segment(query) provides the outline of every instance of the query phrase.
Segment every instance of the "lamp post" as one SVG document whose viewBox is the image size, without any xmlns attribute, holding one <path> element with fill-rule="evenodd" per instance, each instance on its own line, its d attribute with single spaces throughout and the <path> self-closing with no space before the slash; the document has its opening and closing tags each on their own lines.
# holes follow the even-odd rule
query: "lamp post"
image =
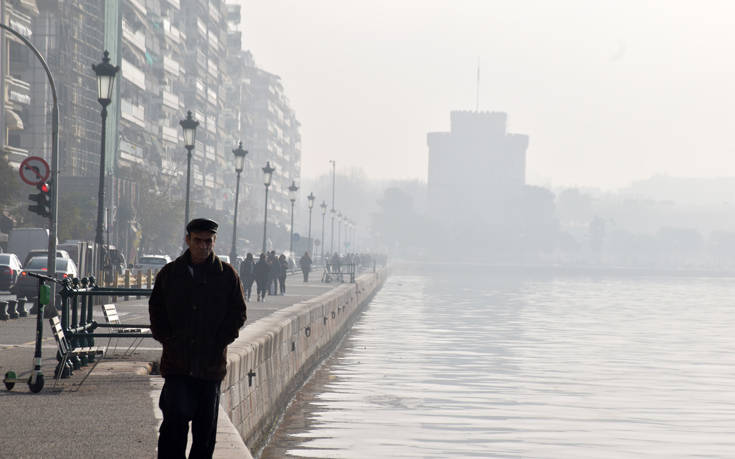
<svg viewBox="0 0 735 459">
<path fill-rule="evenodd" d="M 245 158 L 248 152 L 242 148 L 242 142 L 239 142 L 238 147 L 232 151 L 235 156 L 236 165 L 235 170 L 237 175 L 236 182 L 236 190 L 234 214 L 233 228 L 232 245 L 230 255 L 230 261 L 235 267 L 237 250 L 236 248 L 238 208 L 239 195 L 240 177 L 242 171 L 244 167 Z"/>
<path fill-rule="evenodd" d="M 322 263 L 324 260 L 324 254 L 325 238 L 324 240 L 325 232 L 325 219 L 327 208 L 328 207 L 325 201 L 323 201 L 321 205 L 320 205 L 322 217 L 322 227 L 321 250 L 321 255 Z"/>
<path fill-rule="evenodd" d="M 266 254 L 266 246 L 267 224 L 268 193 L 272 178 L 272 175 L 276 168 L 271 167 L 269 161 L 268 161 L 265 167 L 263 167 L 264 176 L 265 194 L 265 202 L 264 225 L 263 238 L 262 253 Z"/>
<path fill-rule="evenodd" d="M 309 217 L 308 234 L 309 246 L 309 251 L 313 256 L 313 246 L 311 238 L 311 234 L 312 212 L 315 199 L 313 192 L 311 192 L 307 197 L 308 201 Z"/>
<path fill-rule="evenodd" d="M 337 250 L 340 255 L 342 253 L 341 248 L 341 225 L 343 216 L 341 212 L 341 211 L 337 213 L 338 230 L 337 237 Z"/>
<path fill-rule="evenodd" d="M 330 159 L 330 163 L 332 164 L 332 201 L 331 212 L 332 216 L 331 223 L 330 251 L 331 254 L 334 249 L 334 222 L 336 210 L 335 209 L 335 194 L 336 172 L 336 161 Z"/>
<path fill-rule="evenodd" d="M 191 166 L 192 151 L 195 144 L 196 129 L 199 124 L 199 122 L 193 119 L 191 111 L 188 111 L 186 119 L 180 121 L 180 124 L 183 130 L 185 147 L 187 151 L 187 173 L 186 190 L 185 213 L 185 219 L 184 226 L 189 222 L 190 206 L 190 188 Z"/>
<path fill-rule="evenodd" d="M 97 216 L 97 221 L 95 242 L 97 246 L 97 261 L 96 272 L 100 273 L 103 263 L 103 255 L 102 251 L 103 243 L 103 218 L 104 196 L 105 165 L 106 161 L 105 154 L 106 130 L 107 108 L 111 101 L 112 93 L 115 77 L 120 68 L 110 64 L 109 52 L 104 50 L 102 62 L 91 66 L 96 75 L 98 92 L 98 101 L 102 107 L 101 114 L 101 138 L 100 161 Z"/>
<path fill-rule="evenodd" d="M 289 192 L 289 198 L 291 202 L 291 217 L 290 236 L 290 240 L 289 251 L 293 256 L 293 235 L 294 213 L 294 206 L 296 199 L 296 193 L 299 188 L 293 180 L 292 183 L 288 188 Z"/>
</svg>

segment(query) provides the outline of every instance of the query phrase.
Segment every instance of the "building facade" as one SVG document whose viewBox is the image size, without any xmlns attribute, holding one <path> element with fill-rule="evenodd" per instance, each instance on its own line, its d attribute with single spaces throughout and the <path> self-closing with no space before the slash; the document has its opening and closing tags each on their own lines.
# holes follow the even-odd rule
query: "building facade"
<svg viewBox="0 0 735 459">
<path fill-rule="evenodd" d="M 105 199 L 106 219 L 111 225 L 111 243 L 131 251 L 143 230 L 136 216 L 146 197 L 153 195 L 183 204 L 186 189 L 187 155 L 179 123 L 190 109 L 198 124 L 191 166 L 191 215 L 205 215 L 221 221 L 221 238 L 228 238 L 233 222 L 236 177 L 233 150 L 241 140 L 249 154 L 241 179 L 239 225 L 262 225 L 263 182 L 261 169 L 268 160 L 277 169 L 269 197 L 269 227 L 288 227 L 290 207 L 287 189 L 292 180 L 300 181 L 300 128 L 278 77 L 257 67 L 249 51 L 242 51 L 241 8 L 216 0 L 50 0 L 37 7 L 33 0 L 2 0 L 2 22 L 26 32 L 47 59 L 56 81 L 61 114 L 59 159 L 61 177 L 73 177 L 76 190 L 85 179 L 95 190 L 99 174 L 102 124 L 92 64 L 101 62 L 103 51 L 108 50 L 112 64 L 120 67 L 106 124 Z M 50 97 L 45 76 L 19 44 L 3 35 L 2 72 L 3 99 L 0 144 L 15 168 L 30 153 L 50 157 Z M 263 237 L 262 232 L 238 233 L 243 243 Z"/>
</svg>

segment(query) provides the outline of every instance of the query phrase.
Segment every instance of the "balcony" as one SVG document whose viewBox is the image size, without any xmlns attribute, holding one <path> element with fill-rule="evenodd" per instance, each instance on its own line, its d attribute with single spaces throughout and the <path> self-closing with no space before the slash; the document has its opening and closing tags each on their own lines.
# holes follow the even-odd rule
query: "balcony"
<svg viewBox="0 0 735 459">
<path fill-rule="evenodd" d="M 139 164 L 144 164 L 143 149 L 136 145 L 123 139 L 121 139 L 119 144 L 120 158 L 122 160 Z"/>
<path fill-rule="evenodd" d="M 145 120 L 145 108 L 141 105 L 136 105 L 129 101 L 125 99 L 121 99 L 121 112 L 122 118 L 127 120 L 135 124 L 140 127 L 144 128 L 146 127 Z"/>
<path fill-rule="evenodd" d="M 136 86 L 143 90 L 146 90 L 145 83 L 145 76 L 144 72 L 139 69 L 134 65 L 128 61 L 122 58 L 121 68 L 122 66 L 122 76 Z"/>
<path fill-rule="evenodd" d="M 164 89 L 162 93 L 163 99 L 163 104 L 175 110 L 179 110 L 179 97 L 165 90 Z"/>
<path fill-rule="evenodd" d="M 122 23 L 122 37 L 126 40 L 141 51 L 145 53 L 146 49 L 146 45 L 145 34 L 141 31 L 134 31 L 123 18 Z"/>
<path fill-rule="evenodd" d="M 31 85 L 24 81 L 6 74 L 5 79 L 7 91 L 5 95 L 5 102 L 15 102 L 26 105 L 30 104 L 31 99 L 30 95 L 31 89 Z"/>
<path fill-rule="evenodd" d="M 163 140 L 167 141 L 174 144 L 178 144 L 178 134 L 179 130 L 166 126 L 162 126 L 162 136 Z"/>
<path fill-rule="evenodd" d="M 163 60 L 163 64 L 164 70 L 171 74 L 173 76 L 179 76 L 180 72 L 180 65 L 177 61 L 170 57 L 164 56 Z"/>
</svg>

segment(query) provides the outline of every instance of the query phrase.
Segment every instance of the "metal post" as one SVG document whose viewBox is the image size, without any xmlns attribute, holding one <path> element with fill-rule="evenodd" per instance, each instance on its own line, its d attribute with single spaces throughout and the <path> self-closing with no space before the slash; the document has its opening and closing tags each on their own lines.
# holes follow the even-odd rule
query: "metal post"
<svg viewBox="0 0 735 459">
<path fill-rule="evenodd" d="M 325 242 L 324 238 L 325 234 L 325 220 L 326 214 L 322 214 L 322 234 L 321 255 L 322 263 L 324 260 L 324 250 Z"/>
<path fill-rule="evenodd" d="M 332 203 L 331 212 L 332 216 L 331 223 L 330 254 L 334 251 L 334 218 L 336 210 L 335 209 L 335 195 L 336 173 L 336 161 L 330 160 L 332 164 Z"/>
<path fill-rule="evenodd" d="M 309 221 L 308 230 L 309 250 L 310 254 L 313 255 L 313 245 L 311 237 L 312 216 L 312 208 L 310 205 L 309 210 Z"/>
<path fill-rule="evenodd" d="M 191 168 L 191 164 L 193 145 L 191 146 L 186 146 L 187 152 L 187 172 L 186 191 L 185 214 L 185 218 L 184 227 L 188 224 L 189 220 L 190 210 L 190 186 Z"/>
<path fill-rule="evenodd" d="M 265 187 L 265 204 L 264 223 L 263 238 L 262 253 L 266 253 L 266 240 L 267 222 L 267 218 L 268 196 L 268 191 L 269 187 L 267 184 Z"/>
<path fill-rule="evenodd" d="M 293 256 L 293 234 L 294 214 L 294 207 L 295 201 L 291 200 L 291 215 L 290 236 L 290 240 L 289 251 Z"/>
<path fill-rule="evenodd" d="M 239 192 L 241 170 L 237 170 L 235 206 L 234 213 L 233 233 L 232 240 L 232 245 L 230 255 L 230 261 L 233 266 L 236 266 L 236 253 L 237 255 L 236 246 L 236 242 L 238 210 Z"/>
<path fill-rule="evenodd" d="M 95 239 L 97 254 L 96 260 L 97 264 L 94 273 L 99 274 L 103 268 L 103 222 L 104 191 L 105 173 L 105 153 L 107 106 L 110 102 L 103 99 L 99 99 L 101 106 L 102 104 L 101 117 L 102 120 L 101 127 L 100 169 L 99 174 L 97 217 L 96 235 Z"/>
</svg>

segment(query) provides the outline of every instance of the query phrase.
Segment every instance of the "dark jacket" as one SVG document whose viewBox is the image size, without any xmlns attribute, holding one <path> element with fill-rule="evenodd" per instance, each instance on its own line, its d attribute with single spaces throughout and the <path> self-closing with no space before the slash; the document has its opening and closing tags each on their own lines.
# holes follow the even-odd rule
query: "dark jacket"
<svg viewBox="0 0 735 459">
<path fill-rule="evenodd" d="M 305 254 L 300 258 L 299 262 L 301 269 L 306 272 L 310 271 L 312 263 L 312 261 L 309 255 Z"/>
<path fill-rule="evenodd" d="M 183 255 L 167 265 L 158 273 L 149 302 L 149 313 L 153 337 L 163 345 L 160 370 L 162 376 L 187 375 L 206 380 L 221 381 L 226 373 L 226 347 L 237 338 L 246 318 L 246 308 L 239 276 L 230 264 L 222 262 L 213 254 L 197 269 L 195 277 L 190 270 L 190 254 L 188 249 Z"/>
<path fill-rule="evenodd" d="M 270 271 L 270 267 L 265 260 L 259 260 L 255 265 L 254 272 L 256 281 L 260 284 L 265 284 L 269 279 Z"/>
<path fill-rule="evenodd" d="M 255 264 L 253 259 L 246 259 L 241 263 L 240 268 L 240 276 L 242 281 L 246 281 L 246 280 L 250 281 L 255 280 L 255 269 L 254 271 Z"/>
</svg>

